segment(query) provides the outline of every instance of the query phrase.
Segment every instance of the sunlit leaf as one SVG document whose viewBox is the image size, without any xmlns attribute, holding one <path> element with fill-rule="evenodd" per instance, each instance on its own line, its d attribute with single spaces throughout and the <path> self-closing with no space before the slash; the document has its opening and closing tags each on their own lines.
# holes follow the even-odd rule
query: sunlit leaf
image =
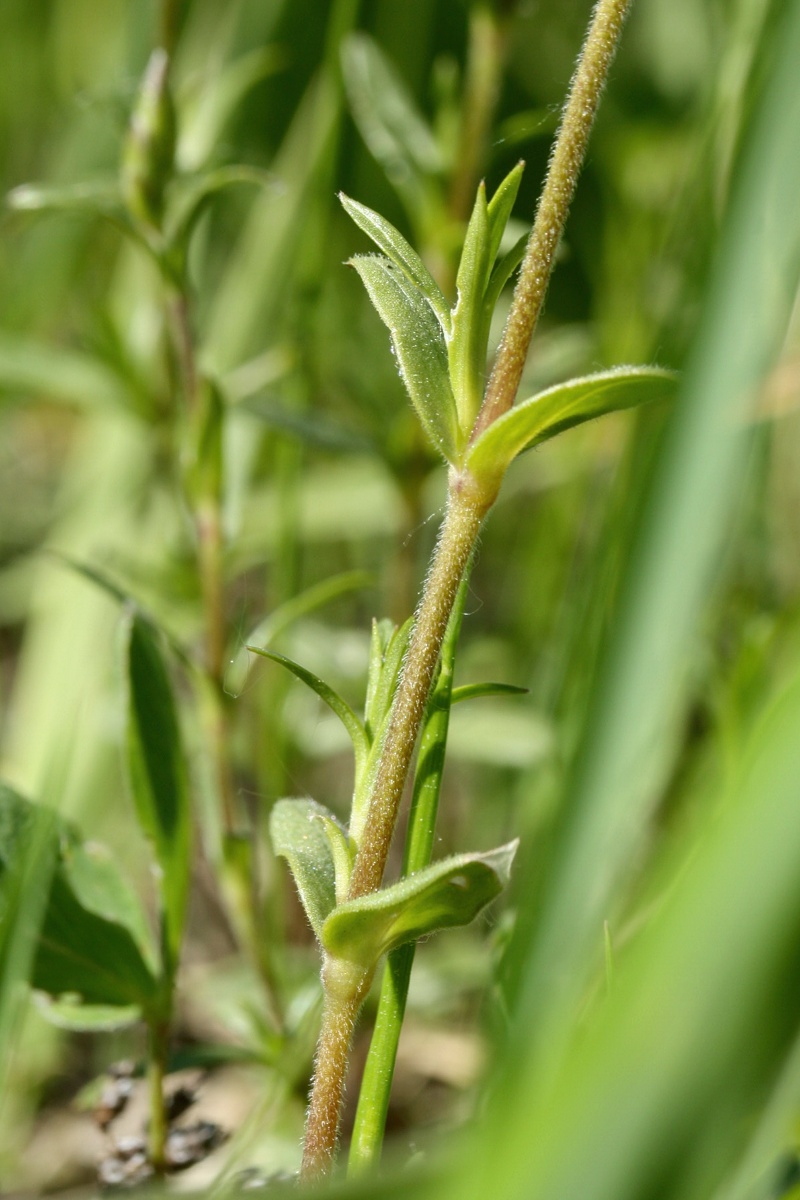
<svg viewBox="0 0 800 1200">
<path fill-rule="evenodd" d="M 479 479 L 496 479 L 501 477 L 510 463 L 517 455 L 566 429 L 609 412 L 634 407 L 643 403 L 670 397 L 676 392 L 676 376 L 671 371 L 650 367 L 621 367 L 554 386 L 516 405 L 487 428 L 470 448 L 466 461 L 467 468 Z"/>
<path fill-rule="evenodd" d="M 440 323 L 445 334 L 450 332 L 450 310 L 443 293 L 417 253 L 399 231 L 378 213 L 340 193 L 339 198 L 344 208 L 354 221 L 407 278 L 409 282 L 418 288 L 429 302 Z"/>
<path fill-rule="evenodd" d="M 336 903 L 336 869 L 325 822 L 335 822 L 333 814 L 312 799 L 281 799 L 274 805 L 269 818 L 270 835 L 274 853 L 287 860 L 312 929 L 320 940 L 323 924 Z"/>
<path fill-rule="evenodd" d="M 359 770 L 366 758 L 369 747 L 363 723 L 351 707 L 335 690 L 314 674 L 291 659 L 275 651 L 251 645 L 247 645 L 248 650 L 283 666 L 314 691 L 342 722 L 352 741 L 356 762 L 356 769 Z"/>
<path fill-rule="evenodd" d="M 337 907 L 324 922 L 321 940 L 329 954 L 372 968 L 383 953 L 404 943 L 445 928 L 467 924 L 500 893 L 507 882 L 518 842 L 514 842 L 484 854 L 464 854 L 444 860 L 409 876 L 392 886 Z"/>
<path fill-rule="evenodd" d="M 173 693 L 154 627 L 138 613 L 128 613 L 124 625 L 124 650 L 128 689 L 128 718 L 127 741 L 129 779 L 136 812 L 143 831 L 151 841 L 161 870 L 160 887 L 171 966 L 177 963 L 185 918 L 190 866 L 190 822 L 188 780 Z"/>
<path fill-rule="evenodd" d="M 6 203 L 13 211 L 41 213 L 82 213 L 89 215 L 115 218 L 121 221 L 126 220 L 118 181 L 112 178 L 65 185 L 53 185 L 34 183 L 22 184 L 7 193 Z"/>
<path fill-rule="evenodd" d="M 400 372 L 411 400 L 426 432 L 436 448 L 448 461 L 455 461 L 458 443 L 458 428 L 455 403 L 450 383 L 447 352 L 440 325 L 425 297 L 389 260 L 379 256 L 357 256 L 350 261 L 363 280 L 371 300 L 391 333 L 393 348 Z"/>
</svg>

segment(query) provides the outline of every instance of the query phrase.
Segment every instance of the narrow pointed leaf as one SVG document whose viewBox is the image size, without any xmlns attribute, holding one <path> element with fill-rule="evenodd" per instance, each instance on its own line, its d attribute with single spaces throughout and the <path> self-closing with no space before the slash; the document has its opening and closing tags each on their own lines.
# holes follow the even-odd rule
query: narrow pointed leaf
<svg viewBox="0 0 800 1200">
<path fill-rule="evenodd" d="M 365 708 L 367 719 L 373 742 L 378 740 L 378 735 L 391 705 L 413 626 L 413 618 L 409 618 L 400 628 L 389 625 L 392 631 L 377 651 L 379 656 L 373 679 L 373 667 L 371 662 L 370 669 L 370 681 Z"/>
<path fill-rule="evenodd" d="M 350 261 L 358 272 L 379 315 L 389 330 L 400 373 L 412 403 L 428 436 L 438 451 L 449 461 L 454 461 L 458 443 L 456 407 L 451 388 L 446 347 L 440 325 L 423 293 L 391 262 L 381 256 L 357 256 Z"/>
<path fill-rule="evenodd" d="M 443 158 L 435 137 L 396 70 L 371 37 L 360 32 L 352 34 L 344 40 L 342 48 L 342 72 L 353 117 L 369 150 L 383 168 L 388 178 L 412 211 L 423 200 L 427 176 L 438 175 L 444 168 Z"/>
<path fill-rule="evenodd" d="M 450 311 L 443 293 L 418 254 L 398 230 L 379 214 L 340 192 L 339 198 L 344 208 L 353 220 L 406 277 L 409 281 L 419 289 L 428 301 L 445 333 L 450 331 Z"/>
<path fill-rule="evenodd" d="M 492 424 L 475 442 L 468 453 L 466 467 L 479 479 L 495 479 L 501 477 L 512 460 L 523 451 L 544 441 L 565 429 L 610 412 L 633 407 L 648 402 L 673 396 L 676 389 L 676 376 L 671 371 L 650 367 L 621 367 L 612 370 L 572 380 L 541 392 L 511 409 Z"/>
<path fill-rule="evenodd" d="M 283 666 L 315 692 L 340 720 L 350 736 L 354 749 L 357 770 L 365 760 L 368 752 L 368 743 L 363 724 L 352 708 L 337 692 L 317 676 L 289 658 L 275 651 L 248 645 L 248 650 Z"/>
<path fill-rule="evenodd" d="M 464 854 L 444 860 L 409 876 L 393 886 L 338 906 L 325 921 L 321 939 L 324 947 L 331 955 L 355 962 L 368 969 L 374 966 L 382 954 L 404 943 L 445 928 L 467 924 L 500 893 L 507 882 L 518 842 L 514 842 L 484 854 Z"/>
<path fill-rule="evenodd" d="M 484 300 L 484 319 L 487 339 L 493 313 L 503 288 L 511 276 L 523 260 L 530 232 L 526 231 L 516 242 L 494 265 L 486 289 Z"/>
<path fill-rule="evenodd" d="M 131 790 L 138 819 L 145 834 L 151 840 L 161 872 L 161 900 L 171 961 L 167 966 L 172 970 L 178 959 L 187 903 L 190 862 L 190 822 L 188 780 L 172 688 L 159 644 L 158 632 L 141 614 L 133 613 L 126 618 L 124 644 L 128 686 L 128 767 Z"/>
<path fill-rule="evenodd" d="M 349 838 L 347 832 L 337 820 L 330 815 L 319 814 L 317 819 L 321 821 L 329 846 L 334 866 L 335 876 L 335 891 L 337 903 L 342 902 L 346 897 L 349 887 L 352 868 L 355 857 L 355 846 Z"/>
<path fill-rule="evenodd" d="M 248 648 L 248 644 L 258 644 L 263 647 L 272 642 L 296 621 L 332 601 L 351 592 L 370 587 L 375 581 L 374 576 L 365 571 L 356 570 L 337 574 L 314 585 L 280 605 L 256 625 L 246 640 L 246 645 L 239 650 L 225 673 L 224 685 L 226 692 L 235 697 L 240 694 L 246 683 L 252 661 Z"/>
<path fill-rule="evenodd" d="M 488 682 L 462 685 L 453 689 L 450 698 L 451 706 L 466 700 L 503 695 L 527 695 L 530 689 L 523 687 L 504 683 Z"/>
<path fill-rule="evenodd" d="M 324 821 L 335 821 L 333 814 L 312 799 L 281 799 L 274 806 L 270 815 L 269 828 L 274 853 L 287 860 L 302 903 L 315 934 L 321 941 L 321 931 L 325 920 L 336 904 L 336 875 L 334 859 Z"/>
<path fill-rule="evenodd" d="M 483 336 L 483 302 L 490 269 L 490 234 L 489 219 L 484 184 L 480 183 L 467 231 L 456 282 L 457 290 L 457 302 L 452 314 L 452 335 L 449 344 L 449 360 L 450 374 L 462 435 L 466 438 L 471 430 L 482 399 L 485 368 L 486 346 Z"/>
<path fill-rule="evenodd" d="M 518 193 L 525 164 L 521 160 L 508 174 L 497 188 L 488 205 L 489 239 L 489 263 L 491 267 L 495 260 Z"/>
</svg>

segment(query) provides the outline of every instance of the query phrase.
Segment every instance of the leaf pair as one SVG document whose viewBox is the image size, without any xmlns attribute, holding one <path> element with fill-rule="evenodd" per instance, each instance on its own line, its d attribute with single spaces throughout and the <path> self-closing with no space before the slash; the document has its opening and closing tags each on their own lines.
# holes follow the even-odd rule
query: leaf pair
<svg viewBox="0 0 800 1200">
<path fill-rule="evenodd" d="M 483 854 L 462 854 L 443 860 L 392 885 L 354 901 L 342 901 L 342 878 L 348 852 L 346 836 L 333 815 L 311 799 L 283 799 L 274 806 L 270 819 L 270 832 L 275 852 L 288 860 L 302 902 L 320 944 L 325 952 L 372 971 L 382 955 L 398 946 L 445 928 L 468 924 L 506 886 L 517 841 Z"/>
<path fill-rule="evenodd" d="M 381 255 L 356 256 L 350 261 L 359 274 L 378 313 L 389 330 L 401 377 L 428 437 L 447 461 L 459 464 L 481 403 L 489 329 L 493 309 L 501 289 L 523 256 L 524 240 L 496 263 L 502 239 L 520 183 L 523 166 L 519 163 L 502 182 L 489 204 L 482 183 L 468 228 L 457 279 L 457 299 L 452 311 L 436 281 L 406 239 L 385 218 L 342 194 L 341 201 L 349 215 L 379 248 Z"/>
</svg>

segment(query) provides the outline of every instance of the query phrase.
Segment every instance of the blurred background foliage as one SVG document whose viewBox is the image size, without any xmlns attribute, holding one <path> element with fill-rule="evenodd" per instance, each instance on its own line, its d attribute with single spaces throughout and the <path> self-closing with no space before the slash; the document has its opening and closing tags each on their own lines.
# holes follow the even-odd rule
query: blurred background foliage
<svg viewBox="0 0 800 1200">
<path fill-rule="evenodd" d="M 350 784 L 346 747 L 334 719 L 273 663 L 246 669 L 242 647 L 263 620 L 262 636 L 362 704 L 371 617 L 406 618 L 414 604 L 444 495 L 444 471 L 420 440 L 378 321 L 346 259 L 366 243 L 337 204 L 338 189 L 386 215 L 415 243 L 445 287 L 451 287 L 465 219 L 479 177 L 494 187 L 520 156 L 528 162 L 514 220 L 530 222 L 554 127 L 589 12 L 584 0 L 415 0 L 191 1 L 179 6 L 175 66 L 181 172 L 243 164 L 259 173 L 214 197 L 199 218 L 187 267 L 198 361 L 223 398 L 224 751 L 236 796 L 233 829 L 253 849 L 259 936 L 267 940 L 272 1002 L 215 881 L 221 864 L 213 761 L 201 692 L 190 672 L 178 672 L 201 832 L 179 1003 L 178 1051 L 188 1065 L 215 1060 L 206 1102 L 232 1132 L 225 1169 L 295 1170 L 317 1009 L 314 950 L 295 899 L 263 836 L 269 807 L 280 796 L 309 794 L 345 812 Z M 505 1039 L 509 997 L 560 1045 L 569 1038 L 553 1015 L 579 1003 L 547 999 L 548 945 L 567 928 L 543 917 L 570 855 L 582 802 L 602 773 L 585 740 L 604 741 L 596 711 L 625 696 L 625 662 L 676 619 L 675 636 L 648 681 L 664 704 L 619 706 L 613 743 L 649 797 L 613 893 L 598 902 L 617 942 L 633 941 L 694 853 L 694 836 L 739 788 L 757 722 L 800 669 L 800 326 L 785 296 L 758 348 L 757 402 L 740 421 L 748 442 L 724 458 L 718 428 L 697 433 L 694 469 L 662 410 L 620 416 L 573 431 L 516 463 L 487 526 L 467 605 L 457 679 L 497 679 L 529 687 L 528 697 L 484 700 L 455 710 L 441 813 L 440 852 L 489 847 L 520 833 L 524 852 L 515 901 L 522 919 L 499 985 L 491 983 L 510 939 L 507 915 L 420 947 L 389 1123 L 399 1154 L 471 1115 L 493 1038 Z M 201 655 L 206 618 L 193 519 L 181 483 L 181 432 L 159 275 L 147 255 L 85 206 L 34 214 L 20 192 L 0 224 L 0 660 L 2 777 L 23 792 L 55 804 L 90 836 L 108 843 L 148 896 L 147 861 L 122 784 L 117 603 L 52 552 L 98 569 L 137 599 L 189 654 Z M 791 5 L 771 0 L 636 0 L 600 115 L 524 384 L 525 391 L 624 361 L 684 368 L 697 331 L 709 325 L 707 290 L 751 118 L 775 74 Z M 0 186 L 5 193 L 31 182 L 62 186 L 115 178 L 131 103 L 159 28 L 161 8 L 145 0 L 5 0 L 0 10 Z M 33 1006 L 17 1013 L 5 1081 L 0 1150 L 3 1177 L 19 1187 L 54 1189 L 88 1180 L 100 1143 L 71 1100 L 115 1058 L 142 1053 L 135 1032 L 81 1037 L 52 1029 Z M 763 1050 L 684 1175 L 627 1176 L 627 1194 L 710 1194 L 753 1125 L 798 1026 L 797 971 L 742 955 L 768 981 L 742 1005 L 740 1039 L 770 1020 L 777 986 L 793 994 Z M 633 578 L 643 579 L 642 525 L 669 493 L 664 460 L 672 445 L 674 487 L 694 501 L 682 550 L 661 546 L 664 606 L 643 633 Z M 651 951 L 646 945 L 606 1023 L 620 1063 L 628 1063 L 623 1013 Z M 548 1070 L 537 1060 L 518 1094 L 541 1114 Z M 689 484 L 705 459 L 724 496 L 719 510 Z M 735 932 L 722 900 L 736 879 L 708 866 L 721 909 L 718 931 Z M 576 975 L 591 995 L 600 935 Z M 744 266 L 736 278 L 740 304 L 760 292 Z M 547 1193 L 555 1168 L 544 1161 L 528 1195 Z M 791 259 L 792 229 L 765 249 Z M 800 913 L 796 896 L 783 911 L 787 938 Z M 619 612 L 630 615 L 629 646 L 619 649 Z M 585 1068 L 565 1049 L 567 1084 Z M 595 1195 L 581 1182 L 548 1194 Z M 683 1102 L 665 1093 L 666 1125 Z M 734 363 L 741 341 L 717 342 Z M 518 1143 L 508 1157 L 523 1180 Z"/>
</svg>

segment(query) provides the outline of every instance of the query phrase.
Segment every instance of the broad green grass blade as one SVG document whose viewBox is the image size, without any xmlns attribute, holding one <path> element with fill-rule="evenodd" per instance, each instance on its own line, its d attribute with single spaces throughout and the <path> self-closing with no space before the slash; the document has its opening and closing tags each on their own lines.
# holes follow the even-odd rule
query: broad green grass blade
<svg viewBox="0 0 800 1200">
<path fill-rule="evenodd" d="M 750 1122 L 795 1042 L 800 1010 L 796 987 L 800 962 L 800 808 L 796 797 L 800 772 L 800 682 L 795 682 L 756 731 L 735 794 L 721 811 L 708 811 L 689 861 L 682 841 L 655 882 L 658 910 L 632 946 L 616 957 L 613 990 L 608 998 L 597 998 L 554 1073 L 527 1074 L 522 1089 L 497 1100 L 495 1115 L 504 1114 L 504 1132 L 495 1145 L 496 1159 L 484 1162 L 467 1195 L 486 1194 L 502 1162 L 503 1197 L 538 1200 L 554 1196 L 590 1196 L 595 1200 L 640 1200 L 647 1195 L 704 1197 L 742 1149 Z"/>
<path fill-rule="evenodd" d="M 478 479 L 499 479 L 517 455 L 568 428 L 603 415 L 674 395 L 677 387 L 675 375 L 669 371 L 648 367 L 620 367 L 612 370 L 559 384 L 516 405 L 492 424 L 474 443 L 467 456 L 466 466 Z"/>
<path fill-rule="evenodd" d="M 136 812 L 142 829 L 152 843 L 161 872 L 160 888 L 166 947 L 170 960 L 164 967 L 170 975 L 178 961 L 185 917 L 189 883 L 191 838 L 188 779 L 173 692 L 155 630 L 139 613 L 126 615 L 124 626 L 124 649 L 128 694 L 128 719 L 127 742 L 129 779 Z"/>
</svg>

